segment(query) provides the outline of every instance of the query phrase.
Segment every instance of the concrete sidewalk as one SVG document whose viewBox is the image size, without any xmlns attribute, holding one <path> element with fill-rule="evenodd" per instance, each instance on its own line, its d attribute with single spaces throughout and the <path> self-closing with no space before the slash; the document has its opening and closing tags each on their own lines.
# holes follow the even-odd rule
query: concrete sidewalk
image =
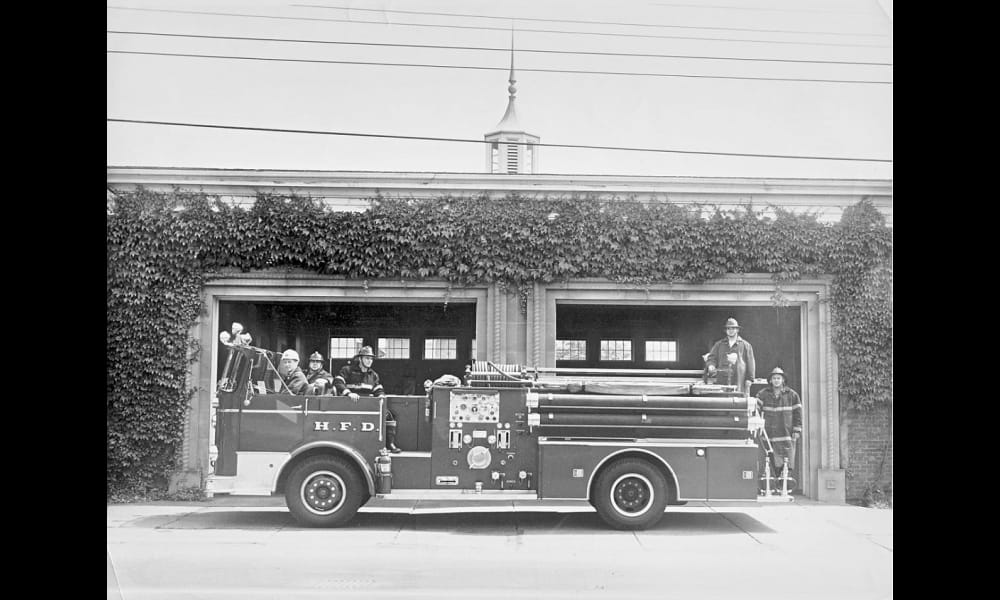
<svg viewBox="0 0 1000 600">
<path fill-rule="evenodd" d="M 893 511 L 849 505 L 837 505 L 796 497 L 795 502 L 774 504 L 747 501 L 733 502 L 689 502 L 686 506 L 669 506 L 663 521 L 669 520 L 672 514 L 713 513 L 728 515 L 741 513 L 765 526 L 775 533 L 811 535 L 837 535 L 860 536 L 889 551 L 893 551 Z M 235 513 L 287 513 L 283 496 L 277 495 L 269 497 L 217 496 L 211 500 L 192 502 L 168 501 L 127 504 L 111 504 L 107 506 L 107 528 L 128 527 L 140 521 L 146 525 L 156 527 L 155 523 L 167 523 L 193 515 L 207 518 L 214 513 L 225 515 Z M 375 498 L 360 509 L 361 514 L 432 515 L 487 513 L 506 514 L 582 513 L 595 512 L 588 503 L 576 501 L 540 501 L 510 500 L 470 501 L 459 505 L 453 502 L 418 500 L 388 500 Z"/>
</svg>

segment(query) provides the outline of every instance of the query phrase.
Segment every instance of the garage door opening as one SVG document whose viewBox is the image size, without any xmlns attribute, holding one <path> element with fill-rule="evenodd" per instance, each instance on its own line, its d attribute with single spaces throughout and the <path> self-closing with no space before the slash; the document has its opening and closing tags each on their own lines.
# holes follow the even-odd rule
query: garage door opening
<svg viewBox="0 0 1000 600">
<path fill-rule="evenodd" d="M 622 306 L 567 304 L 556 304 L 556 367 L 701 370 L 704 366 L 703 357 L 714 343 L 725 336 L 724 325 L 728 317 L 736 318 L 741 326 L 740 335 L 753 346 L 756 362 L 756 376 L 764 379 L 773 367 L 780 366 L 788 375 L 788 384 L 797 390 L 801 390 L 801 338 L 800 309 L 796 307 L 762 307 L 728 306 L 697 307 L 689 306 Z"/>
<path fill-rule="evenodd" d="M 400 395 L 423 394 L 422 382 L 448 373 L 461 377 L 476 351 L 475 303 L 369 303 L 341 302 L 331 303 L 220 301 L 220 327 L 228 329 L 232 322 L 240 322 L 253 337 L 253 345 L 279 352 L 290 348 L 300 353 L 300 366 L 305 369 L 309 354 L 320 352 L 324 357 L 327 370 L 336 373 L 362 345 L 372 346 L 379 356 L 375 366 L 387 393 Z"/>
</svg>

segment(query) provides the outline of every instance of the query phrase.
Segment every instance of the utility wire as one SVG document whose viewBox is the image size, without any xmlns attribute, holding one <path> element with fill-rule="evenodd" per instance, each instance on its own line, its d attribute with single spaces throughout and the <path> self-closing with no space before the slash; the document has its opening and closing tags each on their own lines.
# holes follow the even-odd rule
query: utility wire
<svg viewBox="0 0 1000 600">
<path fill-rule="evenodd" d="M 219 12 L 191 11 L 171 9 L 159 9 L 132 7 L 107 6 L 108 9 L 169 13 L 271 19 L 282 20 L 336 22 L 358 24 L 390 25 L 400 27 L 420 27 L 499 31 L 508 32 L 511 28 L 499 27 L 412 23 L 373 21 L 312 17 L 297 17 Z M 763 40 L 728 38 L 712 38 L 688 36 L 637 34 L 535 29 L 520 28 L 516 31 L 523 33 L 546 33 L 605 36 L 631 38 L 676 39 L 711 41 L 722 41 L 752 43 L 852 47 L 891 48 L 891 45 L 868 44 L 846 44 L 827 42 L 804 42 L 777 40 Z"/>
<path fill-rule="evenodd" d="M 511 48 L 388 43 L 370 42 L 357 42 L 288 38 L 270 38 L 239 36 L 228 36 L 113 30 L 106 30 L 106 33 L 115 34 L 232 40 L 301 43 L 413 48 L 463 50 L 509 52 Z M 893 66 L 891 62 L 832 61 L 824 60 L 761 58 L 720 56 L 681 55 L 665 54 L 610 52 L 516 48 L 517 53 L 530 53 L 601 56 L 718 60 L 819 64 L 863 65 L 868 66 Z"/>
<path fill-rule="evenodd" d="M 655 2 L 651 5 L 670 7 L 684 7 L 732 10 L 738 10 L 760 12 L 803 12 L 870 15 L 877 14 L 873 11 L 841 10 L 810 8 L 779 8 L 753 7 L 726 5 L 680 4 L 682 3 L 659 3 Z"/>
<path fill-rule="evenodd" d="M 112 118 L 108 117 L 107 122 L 188 127 L 263 132 L 380 138 L 484 144 L 491 143 L 484 140 L 420 136 L 411 136 L 349 132 L 287 129 L 209 124 Z M 769 158 L 868 162 L 891 163 L 892 159 L 885 159 L 769 154 L 700 151 L 628 147 L 545 143 L 521 142 L 504 142 L 509 145 L 527 145 L 543 147 L 609 150 L 658 153 L 668 153 Z"/>
<path fill-rule="evenodd" d="M 890 37 L 886 34 L 838 32 L 802 30 L 766 29 L 727 27 L 655 24 L 591 20 L 561 19 L 523 17 L 509 16 L 492 16 L 463 13 L 434 12 L 362 8 L 346 6 L 307 4 L 291 4 L 291 6 L 298 7 L 365 12 L 461 17 L 467 17 L 508 21 L 525 21 L 605 25 L 656 28 L 691 29 L 777 33 L 807 34 L 845 36 Z"/>
<path fill-rule="evenodd" d="M 508 71 L 510 67 L 496 67 L 417 63 L 402 63 L 308 59 L 301 59 L 200 54 L 138 51 L 107 50 L 107 54 L 119 54 L 214 59 L 251 61 L 357 65 L 371 66 L 432 68 L 501 71 Z M 580 74 L 687 78 L 799 82 L 822 83 L 870 84 L 892 85 L 892 81 L 817 79 L 767 77 L 732 76 L 630 72 L 531 68 L 519 67 L 517 72 L 532 72 Z"/>
<path fill-rule="evenodd" d="M 874 13 L 870 11 L 845 10 L 841 10 L 810 8 L 781 8 L 753 7 L 726 5 L 681 4 L 681 3 L 655 3 L 651 3 L 656 6 L 675 7 L 684 7 L 748 11 L 761 12 L 811 12 L 816 13 L 857 14 L 870 15 Z"/>
</svg>

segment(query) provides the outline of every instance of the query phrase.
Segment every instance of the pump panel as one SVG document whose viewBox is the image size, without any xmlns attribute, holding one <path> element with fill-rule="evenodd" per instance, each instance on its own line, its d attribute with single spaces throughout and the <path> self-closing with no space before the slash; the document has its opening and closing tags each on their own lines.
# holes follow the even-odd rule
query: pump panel
<svg viewBox="0 0 1000 600">
<path fill-rule="evenodd" d="M 525 389 L 444 388 L 436 387 L 432 396 L 434 418 L 432 448 L 432 489 L 458 489 L 474 491 L 479 487 L 482 491 L 537 490 L 537 440 L 528 432 Z"/>
</svg>

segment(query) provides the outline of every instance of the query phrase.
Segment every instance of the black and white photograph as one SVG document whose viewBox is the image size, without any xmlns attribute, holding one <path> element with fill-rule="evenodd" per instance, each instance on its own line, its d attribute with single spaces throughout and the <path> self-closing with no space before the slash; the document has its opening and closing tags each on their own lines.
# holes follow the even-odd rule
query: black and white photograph
<svg viewBox="0 0 1000 600">
<path fill-rule="evenodd" d="M 106 6 L 107 496 L 107 599 L 482 599 L 885 600 L 893 597 L 893 4 L 891 0 L 315 0 L 311 2 L 115 0 Z"/>
</svg>

